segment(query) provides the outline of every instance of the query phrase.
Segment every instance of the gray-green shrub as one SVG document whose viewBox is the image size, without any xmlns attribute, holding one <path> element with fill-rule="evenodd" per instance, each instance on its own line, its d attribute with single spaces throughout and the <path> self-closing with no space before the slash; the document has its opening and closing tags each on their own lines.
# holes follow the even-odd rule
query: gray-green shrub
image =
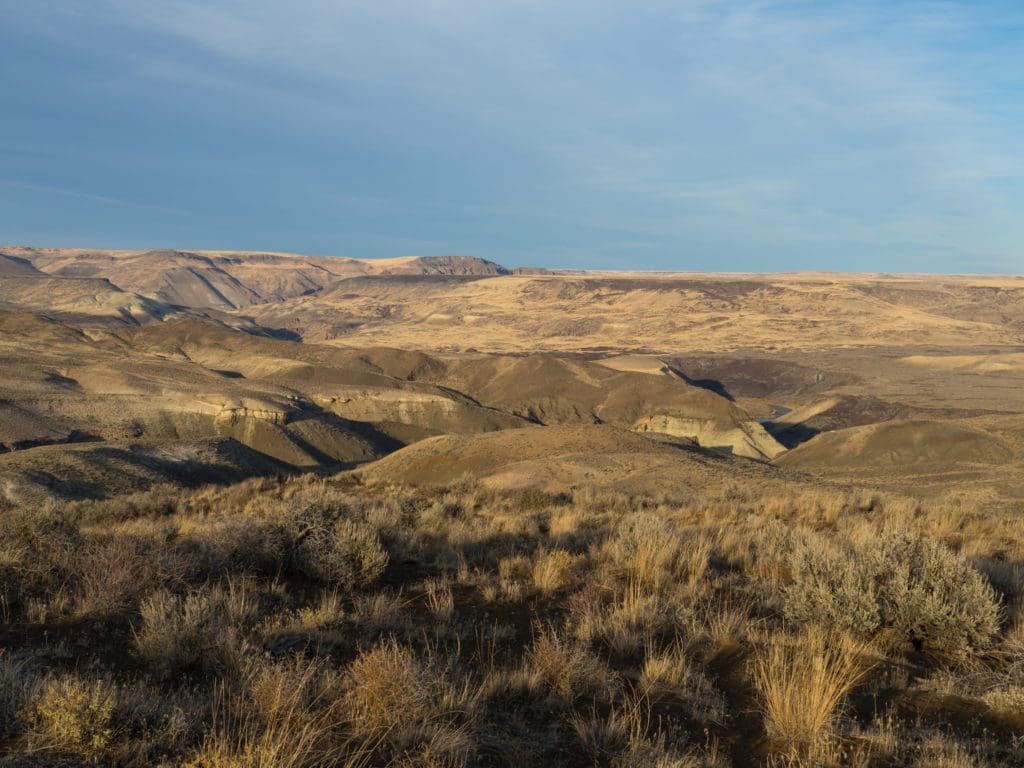
<svg viewBox="0 0 1024 768">
<path fill-rule="evenodd" d="M 135 635 L 138 654 L 155 669 L 167 675 L 194 669 L 209 671 L 232 670 L 237 667 L 242 640 L 238 623 L 238 602 L 229 591 L 218 586 L 199 590 L 182 598 L 164 590 L 157 591 L 141 604 L 142 625 Z"/>
<path fill-rule="evenodd" d="M 373 528 L 367 524 L 344 517 L 334 520 L 325 515 L 309 515 L 303 520 L 304 526 L 298 533 L 295 551 L 298 567 L 303 573 L 318 580 L 348 588 L 356 588 L 369 585 L 381 575 L 387 566 L 389 558 Z"/>
<path fill-rule="evenodd" d="M 1000 606 L 995 591 L 978 571 L 970 566 L 963 558 L 937 541 L 904 533 L 889 532 L 856 545 L 834 546 L 815 537 L 798 544 L 791 555 L 792 584 L 785 590 L 787 617 L 802 622 L 812 622 L 867 638 L 889 632 L 898 640 L 944 660 L 956 661 L 989 646 L 999 627 Z"/>
</svg>

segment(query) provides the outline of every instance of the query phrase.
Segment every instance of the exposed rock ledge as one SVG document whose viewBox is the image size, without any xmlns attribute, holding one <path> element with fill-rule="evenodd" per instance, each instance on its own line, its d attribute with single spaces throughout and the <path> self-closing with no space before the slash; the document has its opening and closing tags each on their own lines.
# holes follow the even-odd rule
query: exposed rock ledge
<svg viewBox="0 0 1024 768">
<path fill-rule="evenodd" d="M 779 443 L 759 424 L 753 421 L 742 422 L 731 428 L 726 427 L 712 420 L 685 418 L 661 415 L 643 417 L 633 425 L 633 430 L 640 432 L 655 432 L 676 437 L 686 437 L 694 440 L 701 446 L 711 449 L 725 449 L 736 455 L 761 460 L 771 460 L 787 450 Z"/>
<path fill-rule="evenodd" d="M 248 419 L 253 419 L 268 422 L 279 425 L 285 425 L 290 419 L 290 412 L 282 410 L 262 409 L 240 406 L 238 407 L 223 407 L 216 415 L 216 422 L 220 424 L 235 424 Z"/>
</svg>

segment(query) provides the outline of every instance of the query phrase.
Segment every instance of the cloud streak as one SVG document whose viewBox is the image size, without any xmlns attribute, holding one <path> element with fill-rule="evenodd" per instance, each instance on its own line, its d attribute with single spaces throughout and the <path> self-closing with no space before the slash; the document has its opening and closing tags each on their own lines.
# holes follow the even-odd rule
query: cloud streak
<svg viewBox="0 0 1024 768">
<path fill-rule="evenodd" d="M 25 114 L 0 130 L 0 144 L 27 148 L 14 164 L 15 181 L 143 202 L 146 206 L 209 210 L 211 241 L 231 233 L 252 246 L 389 255 L 397 243 L 491 256 L 515 263 L 594 263 L 653 268 L 789 269 L 802 267 L 1020 271 L 1024 223 L 1024 142 L 1016 130 L 1024 55 L 1019 39 L 1002 31 L 1024 28 L 1024 13 L 1011 3 L 726 1 L 545 3 L 529 0 L 398 2 L 175 0 L 160 3 L 98 0 L 91 2 L 42 2 L 15 9 L 6 33 L 24 58 L 22 82 L 0 83 L 15 92 Z M 72 180 L 40 154 L 55 142 L 79 158 L 86 172 Z M 37 128 L 57 108 L 85 126 L 84 135 Z M 106 240 L 117 235 L 114 220 L 98 223 Z M 126 158 L 147 158 L 145 177 Z"/>
</svg>

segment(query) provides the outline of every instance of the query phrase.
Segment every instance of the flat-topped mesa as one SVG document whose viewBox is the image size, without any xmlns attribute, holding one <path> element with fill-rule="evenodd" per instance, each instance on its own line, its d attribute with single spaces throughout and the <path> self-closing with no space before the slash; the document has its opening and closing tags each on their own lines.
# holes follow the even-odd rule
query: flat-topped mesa
<svg viewBox="0 0 1024 768">
<path fill-rule="evenodd" d="M 417 273 L 459 276 L 469 276 L 506 275 L 511 274 L 510 270 L 494 262 L 479 257 L 471 256 L 445 255 L 447 256 L 428 256 L 414 257 L 402 271 L 408 271 Z"/>
</svg>

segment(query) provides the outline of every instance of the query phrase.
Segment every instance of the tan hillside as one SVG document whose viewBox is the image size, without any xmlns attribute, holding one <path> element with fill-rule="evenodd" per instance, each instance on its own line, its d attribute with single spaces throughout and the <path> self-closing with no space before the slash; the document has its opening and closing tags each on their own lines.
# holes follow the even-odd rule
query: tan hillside
<svg viewBox="0 0 1024 768">
<path fill-rule="evenodd" d="M 163 484 L 194 488 L 204 484 L 232 482 L 255 476 L 279 475 L 291 471 L 290 467 L 227 437 L 185 442 L 165 441 L 158 443 L 119 442 L 109 443 L 91 442 L 72 445 L 39 447 L 31 450 L 0 454 L 0 509 L 64 499 L 102 499 L 146 489 Z"/>
<path fill-rule="evenodd" d="M 173 309 L 160 301 L 147 298 L 122 290 L 105 278 L 58 278 L 39 273 L 0 278 L 0 308 L 34 311 L 51 315 L 124 324 L 137 324 L 155 321 L 173 313 Z"/>
<path fill-rule="evenodd" d="M 1012 482 L 982 468 L 1007 441 L 1005 425 L 1024 409 L 1020 396 L 1024 281 L 1012 277 L 853 275 L 830 274 L 740 275 L 514 272 L 471 257 L 407 257 L 376 261 L 269 253 L 6 249 L 0 282 L 1 444 L 19 450 L 83 440 L 192 441 L 228 437 L 294 468 L 339 468 L 369 462 L 414 442 L 439 435 L 471 435 L 539 425 L 598 425 L 681 441 L 846 483 L 852 476 L 909 488 L 937 488 L 936 465 L 970 462 L 978 483 L 1015 498 Z M 890 424 L 909 420 L 941 425 L 918 438 Z"/>
<path fill-rule="evenodd" d="M 725 275 L 703 274 L 578 272 L 557 274 L 515 274 L 489 261 L 465 256 L 411 257 L 377 260 L 226 251 L 156 251 L 126 252 L 73 249 L 6 248 L 8 269 L 32 267 L 54 276 L 104 278 L 120 289 L 173 305 L 253 313 L 263 325 L 295 331 L 308 341 L 439 350 L 523 351 L 544 350 L 654 350 L 658 352 L 805 349 L 847 347 L 921 345 L 954 347 L 1019 344 L 1023 334 L 1024 279 L 1018 277 L 869 275 L 824 273 Z"/>
<path fill-rule="evenodd" d="M 625 493 L 676 493 L 720 486 L 738 477 L 772 478 L 772 472 L 753 463 L 711 455 L 690 444 L 657 441 L 626 431 L 592 425 L 547 427 L 464 436 L 442 436 L 418 442 L 356 472 L 366 483 L 406 483 L 415 485 L 446 486 L 467 479 L 500 489 L 535 488 L 555 492 L 587 487 L 610 489 Z"/>
<path fill-rule="evenodd" d="M 208 251 L 193 252 L 170 250 L 134 251 L 112 251 L 81 249 L 53 249 L 9 248 L 8 253 L 49 274 L 66 277 L 106 278 L 122 289 L 175 305 L 194 308 L 235 309 L 317 292 L 342 278 L 367 274 L 402 275 L 496 275 L 504 271 L 500 266 L 484 260 L 461 256 L 416 257 L 376 260 L 298 256 L 293 254 Z"/>
<path fill-rule="evenodd" d="M 0 278 L 40 275 L 40 271 L 34 267 L 28 259 L 0 252 Z"/>
<path fill-rule="evenodd" d="M 777 461 L 780 465 L 796 467 L 815 466 L 853 467 L 868 466 L 897 466 L 926 463 L 939 463 L 948 465 L 979 464 L 1004 464 L 1014 458 L 1013 450 L 997 438 L 961 424 L 912 420 L 908 421 L 894 421 L 840 430 L 819 435 L 791 451 Z"/>
<path fill-rule="evenodd" d="M 397 281 L 379 277 L 350 279 L 319 293 L 253 309 L 254 316 L 266 325 L 291 329 L 310 341 L 357 345 L 384 345 L 439 350 L 521 351 L 650 350 L 669 355 L 680 351 L 801 350 L 829 347 L 1014 345 L 1024 340 L 1024 278 L 878 278 L 860 275 L 758 275 L 742 277 L 665 275 L 637 276 L 626 273 L 617 275 L 572 274 L 461 279 L 420 277 Z M 998 312 L 978 312 L 990 295 L 995 295 Z"/>
<path fill-rule="evenodd" d="M 465 257 L 406 258 L 374 262 L 265 253 L 16 251 L 0 263 L 0 740 L 18 764 L 189 764 L 556 765 L 845 766 L 1002 765 L 1019 764 L 1020 611 L 1024 494 L 1024 311 L 1019 278 L 854 275 L 526 274 Z M 835 684 L 822 716 L 808 711 L 807 698 Z M 778 725 L 785 717 L 806 724 L 795 736 Z"/>
</svg>

